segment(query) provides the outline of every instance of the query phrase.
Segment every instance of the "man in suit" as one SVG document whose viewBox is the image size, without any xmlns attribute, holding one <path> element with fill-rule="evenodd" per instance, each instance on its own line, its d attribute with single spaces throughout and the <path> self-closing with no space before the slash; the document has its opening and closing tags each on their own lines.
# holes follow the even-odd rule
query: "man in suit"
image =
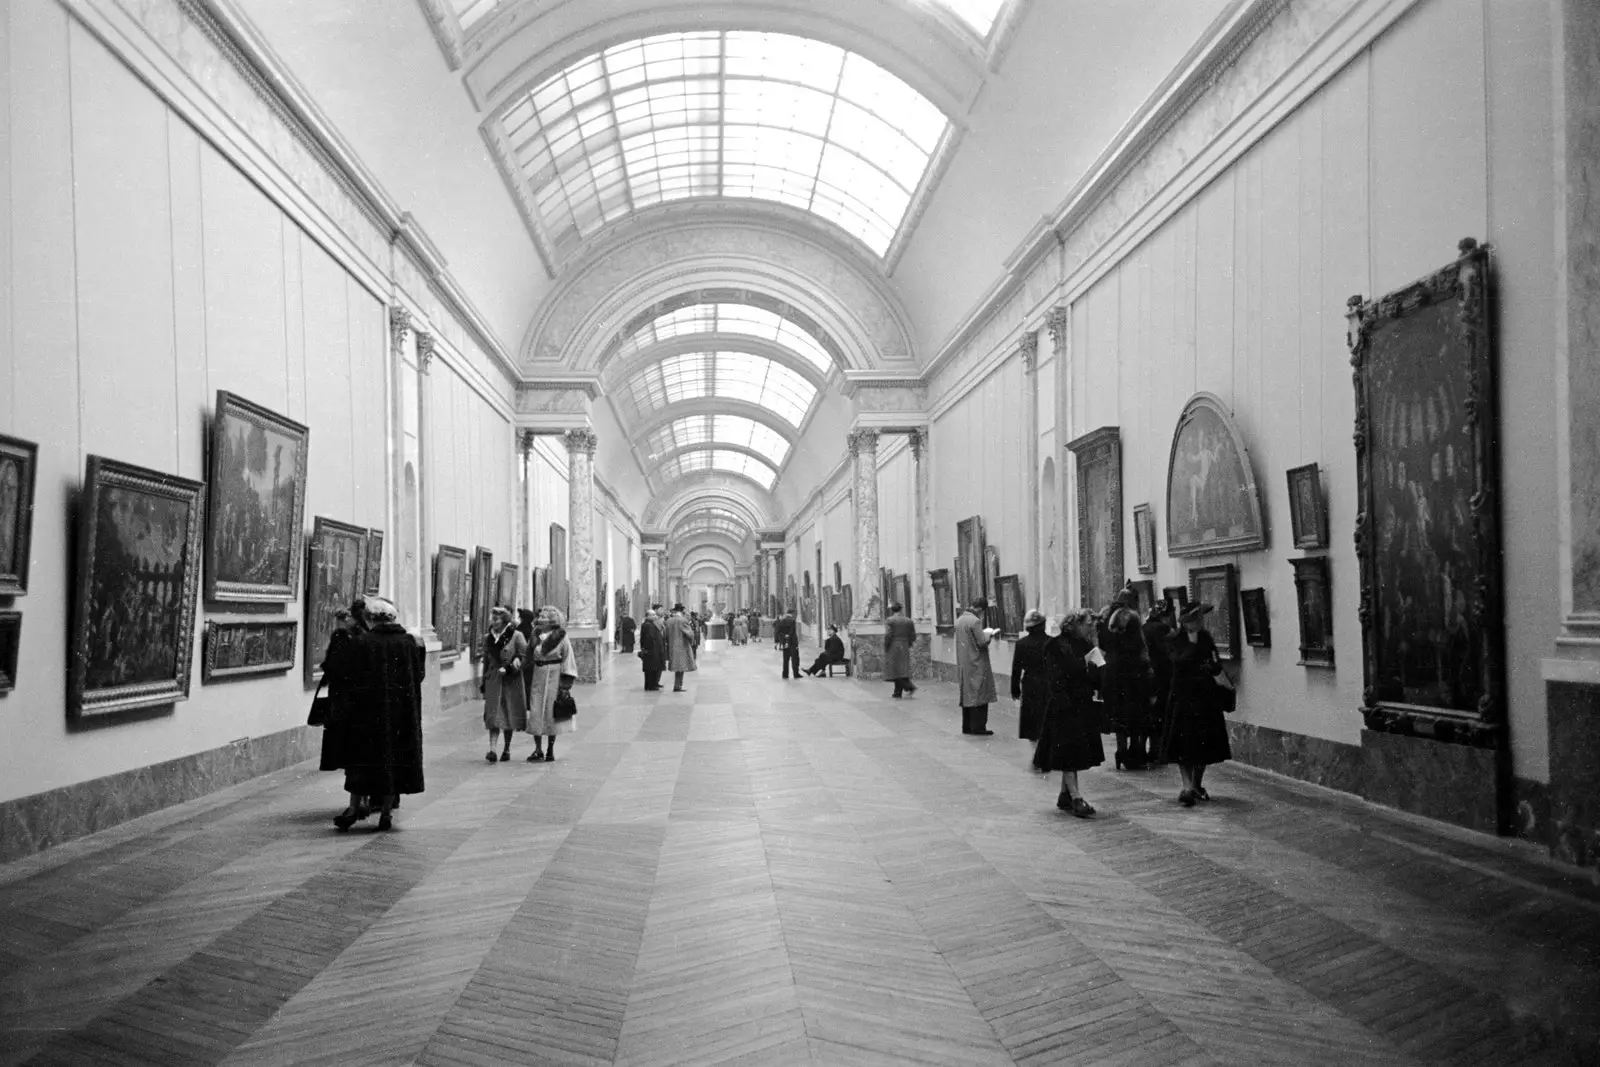
<svg viewBox="0 0 1600 1067">
<path fill-rule="evenodd" d="M 666 664 L 665 636 L 655 605 L 647 612 L 639 631 L 639 655 L 644 676 L 644 691 L 659 691 L 661 676 Z"/>
<path fill-rule="evenodd" d="M 675 604 L 664 628 L 667 668 L 674 673 L 674 692 L 684 692 L 683 674 L 697 670 L 696 655 L 699 643 L 699 636 L 692 621 L 685 613 L 684 605 Z"/>
<path fill-rule="evenodd" d="M 989 736 L 994 732 L 987 728 L 988 705 L 996 700 L 995 683 L 989 656 L 989 642 L 999 629 L 983 627 L 982 620 L 988 606 L 987 598 L 978 597 L 956 621 L 954 636 L 956 674 L 963 717 L 963 734 Z"/>
<path fill-rule="evenodd" d="M 783 662 L 782 677 L 788 680 L 791 676 L 797 680 L 800 676 L 801 670 L 799 666 L 799 638 L 795 610 L 792 608 L 774 623 L 773 632 L 774 643 L 780 652 Z"/>
<path fill-rule="evenodd" d="M 905 614 L 902 605 L 897 602 L 889 605 L 890 615 L 885 624 L 884 677 L 895 685 L 891 696 L 897 698 L 914 693 L 917 688 L 911 680 L 911 657 L 916 638 L 915 624 Z"/>
</svg>

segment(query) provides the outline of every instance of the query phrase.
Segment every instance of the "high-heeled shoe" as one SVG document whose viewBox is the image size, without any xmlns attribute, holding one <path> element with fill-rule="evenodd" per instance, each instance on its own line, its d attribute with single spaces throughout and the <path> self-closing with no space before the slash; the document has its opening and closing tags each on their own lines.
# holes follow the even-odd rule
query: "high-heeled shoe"
<svg viewBox="0 0 1600 1067">
<path fill-rule="evenodd" d="M 493 763 L 497 762 L 497 755 L 492 749 L 487 752 L 485 757 L 486 761 Z"/>
<path fill-rule="evenodd" d="M 393 827 L 392 817 L 390 812 L 385 812 L 381 814 L 376 830 L 382 832 L 392 831 Z"/>
<path fill-rule="evenodd" d="M 1197 786 L 1193 791 L 1196 799 L 1203 802 L 1207 802 L 1212 799 L 1208 792 L 1202 787 Z"/>
<path fill-rule="evenodd" d="M 1178 800 L 1184 807 L 1193 807 L 1196 802 L 1196 795 L 1194 791 L 1186 789 L 1180 792 Z"/>
<path fill-rule="evenodd" d="M 370 815 L 370 810 L 363 808 L 348 808 L 333 818 L 334 825 L 341 832 L 347 832 L 355 823 L 364 819 Z"/>
<path fill-rule="evenodd" d="M 1078 797 L 1073 799 L 1071 807 L 1071 811 L 1074 816 L 1081 818 L 1092 818 L 1096 813 L 1095 809 L 1082 798 Z"/>
</svg>

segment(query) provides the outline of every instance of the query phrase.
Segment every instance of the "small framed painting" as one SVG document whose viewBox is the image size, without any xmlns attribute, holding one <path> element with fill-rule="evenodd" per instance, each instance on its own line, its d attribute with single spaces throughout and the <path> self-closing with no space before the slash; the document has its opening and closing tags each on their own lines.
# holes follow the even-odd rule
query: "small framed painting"
<svg viewBox="0 0 1600 1067">
<path fill-rule="evenodd" d="M 1270 624 L 1264 588 L 1240 590 L 1241 616 L 1246 644 L 1252 647 L 1271 648 Z"/>
<path fill-rule="evenodd" d="M 1151 506 L 1147 503 L 1135 506 L 1133 510 L 1133 519 L 1136 547 L 1136 569 L 1143 574 L 1153 574 L 1156 570 L 1156 535 Z"/>
<path fill-rule="evenodd" d="M 33 501 L 37 462 L 37 446 L 31 442 L 0 434 L 0 596 L 19 596 L 27 593 L 33 509 Z"/>
<path fill-rule="evenodd" d="M 1174 612 L 1180 612 L 1189 603 L 1189 595 L 1187 587 L 1183 586 L 1163 587 L 1162 598 L 1173 607 Z"/>
<path fill-rule="evenodd" d="M 447 658 L 458 657 L 462 649 L 462 632 L 461 621 L 467 601 L 466 580 L 467 567 L 465 550 L 454 546 L 439 544 L 434 562 L 433 607 L 433 625 L 441 643 L 443 655 Z"/>
<path fill-rule="evenodd" d="M 949 569 L 937 569 L 928 573 L 933 592 L 936 632 L 947 634 L 953 632 L 955 619 L 953 593 Z"/>
<path fill-rule="evenodd" d="M 517 607 L 516 600 L 520 570 L 518 565 L 505 563 L 500 566 L 495 595 L 495 604 L 513 610 Z"/>
<path fill-rule="evenodd" d="M 202 684 L 208 684 L 223 679 L 291 671 L 294 665 L 299 623 L 293 619 L 267 621 L 231 622 L 208 621 L 204 631 L 204 657 L 202 661 Z"/>
<path fill-rule="evenodd" d="M 1326 556 L 1290 559 L 1294 568 L 1301 638 L 1301 665 L 1330 668 L 1334 666 L 1333 627 L 1329 581 L 1329 563 Z"/>
<path fill-rule="evenodd" d="M 363 587 L 363 594 L 373 596 L 380 595 L 384 532 L 379 529 L 373 528 L 368 530 L 367 538 L 365 576 Z"/>
<path fill-rule="evenodd" d="M 1190 595 L 1193 602 L 1211 605 L 1214 610 L 1204 617 L 1204 625 L 1211 633 L 1217 647 L 1219 657 L 1225 660 L 1237 660 L 1240 654 L 1238 604 L 1235 566 L 1230 563 L 1196 568 L 1189 573 Z"/>
<path fill-rule="evenodd" d="M 349 605 L 361 594 L 366 577 L 365 554 L 368 531 L 364 528 L 316 515 L 308 555 L 308 578 L 305 623 L 306 647 L 303 669 L 307 687 L 314 685 L 321 676 L 321 665 L 336 624 L 336 613 Z"/>
<path fill-rule="evenodd" d="M 1318 464 L 1313 463 L 1291 469 L 1287 473 L 1292 535 L 1295 549 L 1324 549 L 1328 542 L 1326 509 Z"/>
<path fill-rule="evenodd" d="M 18 664 L 20 641 L 21 611 L 0 611 L 0 694 L 7 693 L 15 689 Z"/>
</svg>

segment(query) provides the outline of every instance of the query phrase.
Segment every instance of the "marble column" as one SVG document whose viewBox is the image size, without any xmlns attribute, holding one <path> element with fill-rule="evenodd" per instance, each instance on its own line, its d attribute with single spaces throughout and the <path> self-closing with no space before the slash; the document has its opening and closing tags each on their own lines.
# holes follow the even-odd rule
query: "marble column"
<svg viewBox="0 0 1600 1067">
<path fill-rule="evenodd" d="M 597 444 L 596 434 L 587 427 L 563 433 L 569 460 L 569 616 L 567 627 L 577 661 L 578 681 L 587 683 L 598 682 L 602 676 L 601 635 L 598 624 L 595 583 L 593 462 Z"/>
<path fill-rule="evenodd" d="M 859 677 L 873 678 L 882 677 L 884 614 L 880 591 L 880 563 L 877 458 L 879 431 L 864 428 L 852 431 L 848 436 L 852 473 L 852 497 L 856 551 L 853 616 L 849 621 L 850 651 L 854 674 Z"/>
<path fill-rule="evenodd" d="M 1038 431 L 1038 390 L 1037 359 L 1039 340 L 1038 333 L 1030 330 L 1023 334 L 1019 343 L 1019 355 L 1024 375 L 1026 444 L 1025 451 L 1029 470 L 1028 489 L 1029 511 L 1029 572 L 1025 580 L 1024 601 L 1037 607 L 1042 603 L 1040 586 L 1042 570 L 1039 563 L 1040 527 Z"/>
<path fill-rule="evenodd" d="M 915 600 L 914 618 L 920 622 L 931 623 L 934 618 L 929 562 L 933 546 L 933 529 L 931 487 L 929 468 L 929 430 L 925 427 L 917 427 L 908 434 L 914 465 L 914 529 L 915 547 L 913 569 Z M 907 605 L 908 612 L 913 606 Z"/>
<path fill-rule="evenodd" d="M 387 553 L 393 560 L 392 569 L 395 579 L 392 587 L 402 623 L 417 633 L 427 618 L 419 582 L 421 560 L 426 559 L 426 551 L 419 543 L 414 517 L 407 511 L 405 482 L 407 413 L 405 409 L 406 391 L 402 384 L 409 369 L 405 360 L 405 344 L 411 321 L 409 312 L 400 307 L 391 307 L 389 311 L 390 342 L 391 421 L 395 427 L 391 444 L 393 473 L 394 518 Z"/>
<path fill-rule="evenodd" d="M 532 518 L 531 513 L 531 457 L 535 436 L 533 430 L 519 429 L 516 434 L 520 465 L 520 512 L 519 521 L 520 539 L 519 586 L 517 594 L 519 604 L 534 607 L 533 584 L 533 573 L 531 543 Z"/>
<path fill-rule="evenodd" d="M 422 714 L 438 714 L 443 706 L 439 667 L 442 648 L 432 624 L 430 608 L 433 602 L 431 555 L 433 544 L 430 489 L 431 409 L 430 369 L 435 353 L 434 337 L 419 330 L 416 334 L 417 394 L 417 458 L 415 471 L 417 530 L 417 628 L 415 632 L 426 650 L 427 666 L 422 687 Z M 406 331 L 411 328 L 411 316 L 405 308 L 392 307 L 390 322 L 392 343 L 403 348 Z"/>
</svg>

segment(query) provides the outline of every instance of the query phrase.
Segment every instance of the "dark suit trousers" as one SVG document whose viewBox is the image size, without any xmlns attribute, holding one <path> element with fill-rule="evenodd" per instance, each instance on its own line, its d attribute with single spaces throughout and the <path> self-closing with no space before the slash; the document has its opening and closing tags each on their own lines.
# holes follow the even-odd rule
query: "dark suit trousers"
<svg viewBox="0 0 1600 1067">
<path fill-rule="evenodd" d="M 987 729 L 988 704 L 962 708 L 963 722 L 963 733 L 969 734 L 978 733 Z"/>
<path fill-rule="evenodd" d="M 797 644 L 791 644 L 782 651 L 782 658 L 783 662 L 782 677 L 787 680 L 791 675 L 791 664 L 793 676 L 799 678 L 801 671 L 799 664 L 799 649 Z"/>
</svg>

